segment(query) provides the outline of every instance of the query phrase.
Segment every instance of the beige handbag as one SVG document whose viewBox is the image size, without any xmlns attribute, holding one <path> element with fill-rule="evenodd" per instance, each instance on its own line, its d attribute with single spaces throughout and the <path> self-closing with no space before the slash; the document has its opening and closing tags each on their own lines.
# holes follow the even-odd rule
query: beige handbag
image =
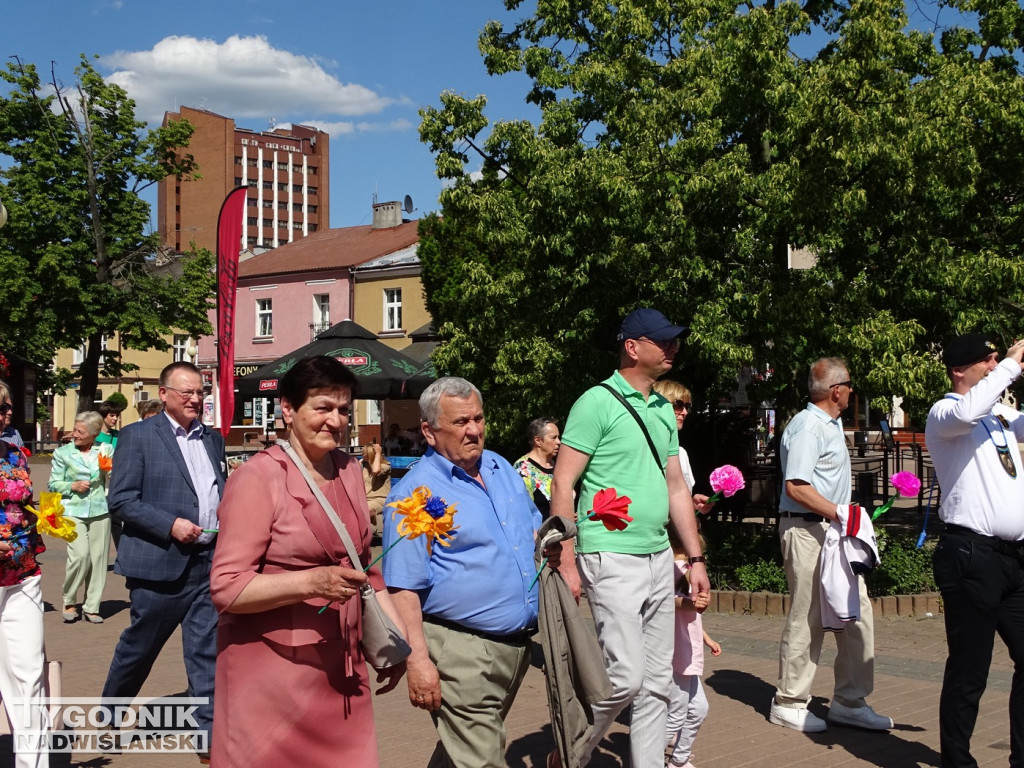
<svg viewBox="0 0 1024 768">
<path fill-rule="evenodd" d="M 362 601 L 362 630 L 361 645 L 365 659 L 375 670 L 384 670 L 401 663 L 411 654 L 411 648 L 395 623 L 382 609 L 371 586 L 365 583 L 359 590 Z M 357 551 L 344 524 L 316 484 L 290 444 L 282 439 L 275 442 L 285 452 L 301 472 L 314 496 L 339 534 L 354 567 L 358 567 L 360 562 Z"/>
</svg>

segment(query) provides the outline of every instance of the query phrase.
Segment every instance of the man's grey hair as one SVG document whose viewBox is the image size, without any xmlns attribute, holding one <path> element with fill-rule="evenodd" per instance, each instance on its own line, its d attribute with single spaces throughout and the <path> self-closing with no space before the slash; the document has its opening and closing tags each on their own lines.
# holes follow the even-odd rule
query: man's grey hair
<svg viewBox="0 0 1024 768">
<path fill-rule="evenodd" d="M 420 415 L 421 421 L 427 423 L 435 429 L 439 427 L 439 421 L 441 413 L 441 401 L 443 397 L 448 396 L 460 399 L 467 399 L 475 395 L 482 405 L 483 401 L 479 389 L 467 380 L 459 377 L 442 377 L 433 382 L 423 393 L 419 399 Z"/>
<path fill-rule="evenodd" d="M 812 402 L 820 401 L 828 396 L 831 386 L 847 379 L 849 375 L 848 365 L 844 359 L 837 357 L 822 357 L 811 364 L 808 382 L 809 395 Z"/>
<path fill-rule="evenodd" d="M 81 423 L 90 435 L 94 438 L 102 431 L 104 420 L 103 416 L 99 413 L 95 411 L 84 411 L 76 414 L 74 421 L 75 424 Z"/>
</svg>

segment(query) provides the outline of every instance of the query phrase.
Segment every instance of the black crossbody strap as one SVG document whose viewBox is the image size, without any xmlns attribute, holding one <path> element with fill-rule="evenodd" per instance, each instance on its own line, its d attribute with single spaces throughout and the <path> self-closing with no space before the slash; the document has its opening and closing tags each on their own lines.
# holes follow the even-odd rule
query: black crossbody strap
<svg viewBox="0 0 1024 768">
<path fill-rule="evenodd" d="M 606 389 L 621 403 L 634 419 L 643 433 L 646 439 L 652 455 L 661 473 L 665 476 L 665 470 L 662 464 L 657 450 L 647 428 L 643 420 L 633 407 L 631 406 L 621 393 L 603 381 L 600 385 Z"/>
</svg>

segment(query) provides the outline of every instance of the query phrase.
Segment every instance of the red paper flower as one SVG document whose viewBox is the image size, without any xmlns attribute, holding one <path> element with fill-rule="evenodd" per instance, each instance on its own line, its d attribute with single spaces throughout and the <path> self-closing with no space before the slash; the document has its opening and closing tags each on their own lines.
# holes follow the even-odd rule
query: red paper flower
<svg viewBox="0 0 1024 768">
<path fill-rule="evenodd" d="M 631 498 L 624 496 L 618 496 L 615 487 L 599 490 L 595 495 L 593 501 L 593 510 L 583 519 L 593 519 L 603 523 L 608 530 L 623 530 L 633 519 L 628 513 L 628 508 L 631 503 Z"/>
</svg>

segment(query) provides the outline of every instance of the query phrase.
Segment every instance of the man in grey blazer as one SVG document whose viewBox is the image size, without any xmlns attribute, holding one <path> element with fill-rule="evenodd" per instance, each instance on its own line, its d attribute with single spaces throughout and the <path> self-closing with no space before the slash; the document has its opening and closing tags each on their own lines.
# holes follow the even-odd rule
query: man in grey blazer
<svg viewBox="0 0 1024 768">
<path fill-rule="evenodd" d="M 113 460 L 108 499 L 109 509 L 124 525 L 114 571 L 125 577 L 131 600 L 131 622 L 118 640 L 102 695 L 104 699 L 136 697 L 167 639 L 180 624 L 189 696 L 209 699 L 194 712 L 199 732 L 206 731 L 204 746 L 200 740 L 200 757 L 204 759 L 211 734 L 216 651 L 217 614 L 209 595 L 209 576 L 218 525 L 217 510 L 226 479 L 226 464 L 223 438 L 200 422 L 204 392 L 200 371 L 191 363 L 175 362 L 161 371 L 159 392 L 165 411 L 153 418 L 130 425 L 121 431 Z"/>
</svg>

